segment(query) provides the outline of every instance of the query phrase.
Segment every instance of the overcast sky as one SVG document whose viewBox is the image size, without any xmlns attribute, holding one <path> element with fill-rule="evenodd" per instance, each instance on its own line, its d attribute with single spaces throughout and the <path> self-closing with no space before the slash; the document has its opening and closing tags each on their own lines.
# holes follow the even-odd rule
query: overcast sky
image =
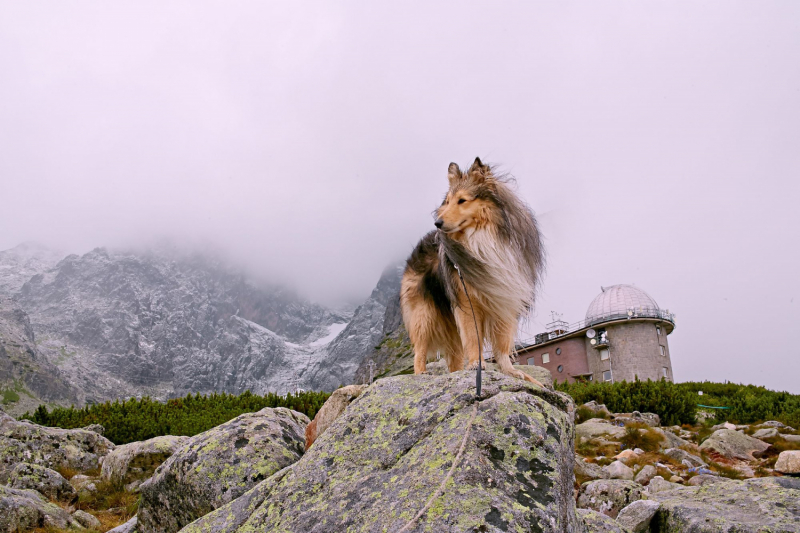
<svg viewBox="0 0 800 533">
<path fill-rule="evenodd" d="M 445 193 L 447 163 L 469 164 L 475 156 L 501 165 L 518 179 L 518 190 L 541 219 L 550 260 L 537 316 L 527 328 L 536 334 L 555 309 L 569 322 L 579 321 L 601 285 L 633 282 L 677 315 L 677 328 L 669 339 L 677 381 L 708 379 L 753 383 L 800 392 L 800 2 L 719 2 L 454 2 L 388 3 L 150 2 L 0 2 L 0 250 L 30 239 L 81 253 L 98 245 L 131 246 L 166 238 L 191 245 L 217 247 L 266 278 L 289 281 L 310 297 L 327 303 L 366 298 L 386 263 L 406 256 L 419 237 L 433 227 L 430 214 Z"/>
</svg>

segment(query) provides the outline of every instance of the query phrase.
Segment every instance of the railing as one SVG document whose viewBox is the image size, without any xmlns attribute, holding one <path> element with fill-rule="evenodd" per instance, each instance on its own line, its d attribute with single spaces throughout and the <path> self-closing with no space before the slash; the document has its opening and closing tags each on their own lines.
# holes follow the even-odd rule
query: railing
<svg viewBox="0 0 800 533">
<path fill-rule="evenodd" d="M 526 339 L 521 339 L 516 342 L 517 349 L 521 349 L 526 347 L 544 343 L 549 341 L 572 333 L 579 330 L 601 324 L 614 321 L 630 319 L 653 318 L 664 320 L 669 322 L 675 325 L 675 314 L 665 310 L 654 308 L 646 308 L 641 307 L 627 309 L 625 313 L 614 313 L 590 316 L 583 320 L 569 325 L 564 329 L 561 329 L 557 332 L 549 332 L 541 333 Z"/>
</svg>

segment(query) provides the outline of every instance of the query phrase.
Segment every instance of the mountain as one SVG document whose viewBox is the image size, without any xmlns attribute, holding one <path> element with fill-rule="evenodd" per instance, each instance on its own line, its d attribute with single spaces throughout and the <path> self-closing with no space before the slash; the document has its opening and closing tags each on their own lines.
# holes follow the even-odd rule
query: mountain
<svg viewBox="0 0 800 533">
<path fill-rule="evenodd" d="M 82 255 L 70 255 L 58 261 L 55 253 L 26 245 L 0 253 L 0 340 L 6 348 L 0 354 L 0 370 L 17 369 L 11 378 L 0 382 L 2 390 L 25 389 L 32 401 L 9 401 L 20 394 L 9 392 L 6 410 L 22 412 L 39 401 L 56 404 L 81 404 L 142 395 L 163 399 L 198 392 L 287 392 L 298 388 L 329 391 L 356 380 L 356 371 L 365 356 L 382 340 L 387 310 L 399 293 L 400 271 L 396 266 L 386 269 L 368 299 L 351 313 L 331 310 L 309 301 L 282 286 L 258 284 L 221 261 L 207 256 L 150 251 L 145 253 L 98 248 Z"/>
</svg>

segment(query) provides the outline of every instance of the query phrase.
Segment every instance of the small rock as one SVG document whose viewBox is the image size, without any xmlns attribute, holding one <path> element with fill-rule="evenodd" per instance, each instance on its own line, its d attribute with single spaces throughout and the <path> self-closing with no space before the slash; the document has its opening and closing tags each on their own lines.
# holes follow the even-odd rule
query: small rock
<svg viewBox="0 0 800 533">
<path fill-rule="evenodd" d="M 93 529 L 99 529 L 101 526 L 101 522 L 97 518 L 90 514 L 84 511 L 80 510 L 76 510 L 72 515 L 75 520 L 80 524 L 86 528 Z"/>
<path fill-rule="evenodd" d="M 622 438 L 625 434 L 625 428 L 614 424 L 606 420 L 598 418 L 594 418 L 575 426 L 576 437 L 591 439 L 602 436 L 607 435 L 613 438 Z"/>
<path fill-rule="evenodd" d="M 691 477 L 688 481 L 688 486 L 700 486 L 705 485 L 711 483 L 723 482 L 725 479 L 715 475 L 709 474 L 701 474 Z"/>
<path fill-rule="evenodd" d="M 611 517 L 615 518 L 621 509 L 633 502 L 642 498 L 643 488 L 632 481 L 613 479 L 599 480 L 585 483 L 582 487 L 577 503 L 578 507 L 592 509 Z"/>
<path fill-rule="evenodd" d="M 616 519 L 618 523 L 629 530 L 634 533 L 642 533 L 649 531 L 650 522 L 662 505 L 658 502 L 650 500 L 639 500 L 632 503 L 621 510 Z"/>
<path fill-rule="evenodd" d="M 767 421 L 760 424 L 757 426 L 764 426 L 776 428 L 785 428 L 789 426 L 787 426 L 781 422 L 772 420 L 773 421 Z"/>
<path fill-rule="evenodd" d="M 679 448 L 670 448 L 661 452 L 668 457 L 685 465 L 684 460 L 688 463 L 688 468 L 697 467 L 704 467 L 708 465 L 699 457 Z"/>
<path fill-rule="evenodd" d="M 646 465 L 639 471 L 635 477 L 634 481 L 639 484 L 644 486 L 648 485 L 653 478 L 657 475 L 657 471 L 655 467 L 651 465 Z"/>
<path fill-rule="evenodd" d="M 633 470 L 627 466 L 621 461 L 615 461 L 603 468 L 603 469 L 611 479 L 633 480 L 634 476 Z"/>
<path fill-rule="evenodd" d="M 718 424 L 711 427 L 712 431 L 717 431 L 721 429 L 736 430 L 736 425 L 733 424 L 728 422 L 724 422 L 726 423 Z"/>
<path fill-rule="evenodd" d="M 681 476 L 674 475 L 670 478 L 669 482 L 679 484 L 683 484 L 684 482 L 683 478 L 679 477 Z"/>
<path fill-rule="evenodd" d="M 786 434 L 780 434 L 780 437 L 789 442 L 796 442 L 800 443 L 800 435 Z"/>
<path fill-rule="evenodd" d="M 138 520 L 139 519 L 135 516 L 123 524 L 120 525 L 108 531 L 107 533 L 133 533 L 136 527 Z"/>
<path fill-rule="evenodd" d="M 779 436 L 779 431 L 775 428 L 765 428 L 757 431 L 752 434 L 752 437 L 760 439 L 771 438 Z"/>
<path fill-rule="evenodd" d="M 648 486 L 647 490 L 648 494 L 655 494 L 661 492 L 670 491 L 678 488 L 682 488 L 682 485 L 664 480 L 662 476 L 654 476 L 651 480 Z"/>
<path fill-rule="evenodd" d="M 72 486 L 62 475 L 55 471 L 39 465 L 23 463 L 19 463 L 14 467 L 9 476 L 8 485 L 13 488 L 22 489 L 32 489 L 37 491 L 52 500 L 57 500 L 70 502 L 79 496 L 76 491 Z"/>
<path fill-rule="evenodd" d="M 620 524 L 612 518 L 606 515 L 590 509 L 576 509 L 576 514 L 578 518 L 586 526 L 585 530 L 590 533 L 628 533 L 628 531 L 622 528 Z"/>
<path fill-rule="evenodd" d="M 758 439 L 746 435 L 730 429 L 719 429 L 712 434 L 709 438 L 700 445 L 700 450 L 708 450 L 716 452 L 730 459 L 741 459 L 747 461 L 751 461 L 768 449 L 770 445 Z"/>
<path fill-rule="evenodd" d="M 605 479 L 609 478 L 609 474 L 598 465 L 594 463 L 586 462 L 576 455 L 576 457 L 574 468 L 575 476 L 584 480 L 588 480 Z"/>
<path fill-rule="evenodd" d="M 604 404 L 599 404 L 593 400 L 582 405 L 582 407 L 589 409 L 595 413 L 599 418 L 609 418 L 613 415 L 611 413 Z"/>
<path fill-rule="evenodd" d="M 779 454 L 778 459 L 775 465 L 774 469 L 779 472 L 785 474 L 800 474 L 800 450 L 792 450 L 788 451 L 784 451 Z"/>
<path fill-rule="evenodd" d="M 646 453 L 645 451 L 639 448 L 635 448 L 634 451 L 637 455 L 642 455 Z"/>
<path fill-rule="evenodd" d="M 619 453 L 614 458 L 621 461 L 626 464 L 630 459 L 637 457 L 636 451 L 630 449 L 626 449 Z"/>
<path fill-rule="evenodd" d="M 105 427 L 99 424 L 91 424 L 82 428 L 87 431 L 91 431 L 100 435 L 104 435 L 105 431 Z"/>
<path fill-rule="evenodd" d="M 316 414 L 313 420 L 307 426 L 305 430 L 305 449 L 308 450 L 311 446 L 346 409 L 365 389 L 367 385 L 349 385 L 334 391 Z"/>
</svg>

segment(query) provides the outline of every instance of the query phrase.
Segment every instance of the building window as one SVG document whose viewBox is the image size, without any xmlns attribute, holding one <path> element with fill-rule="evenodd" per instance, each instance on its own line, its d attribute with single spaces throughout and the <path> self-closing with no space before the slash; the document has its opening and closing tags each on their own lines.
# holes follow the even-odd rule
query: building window
<svg viewBox="0 0 800 533">
<path fill-rule="evenodd" d="M 550 362 L 549 353 L 546 353 L 542 354 L 542 363 L 545 364 Z"/>
<path fill-rule="evenodd" d="M 533 366 L 535 365 L 535 358 L 533 357 L 529 357 L 527 360 L 527 364 Z"/>
<path fill-rule="evenodd" d="M 662 367 L 662 376 L 665 378 L 669 378 L 669 372 L 668 367 Z"/>
<path fill-rule="evenodd" d="M 667 355 L 666 354 L 666 351 L 665 346 L 661 345 L 659 345 L 660 350 L 660 354 L 663 356 Z"/>
<path fill-rule="evenodd" d="M 612 381 L 612 374 L 610 370 L 608 371 L 604 371 L 603 374 L 603 381 L 608 382 Z"/>
<path fill-rule="evenodd" d="M 657 325 L 656 327 L 657 335 L 658 336 L 662 335 L 661 334 L 661 327 Z"/>
<path fill-rule="evenodd" d="M 607 349 L 601 349 L 600 352 L 600 358 L 601 360 L 605 360 L 609 359 L 609 350 Z"/>
<path fill-rule="evenodd" d="M 557 354 L 555 355 L 560 355 L 562 351 L 561 348 L 556 348 L 555 353 Z"/>
<path fill-rule="evenodd" d="M 589 375 L 588 377 L 588 381 L 593 381 L 593 375 Z"/>
<path fill-rule="evenodd" d="M 559 373 L 563 372 L 563 365 L 558 365 L 557 370 Z"/>
</svg>

